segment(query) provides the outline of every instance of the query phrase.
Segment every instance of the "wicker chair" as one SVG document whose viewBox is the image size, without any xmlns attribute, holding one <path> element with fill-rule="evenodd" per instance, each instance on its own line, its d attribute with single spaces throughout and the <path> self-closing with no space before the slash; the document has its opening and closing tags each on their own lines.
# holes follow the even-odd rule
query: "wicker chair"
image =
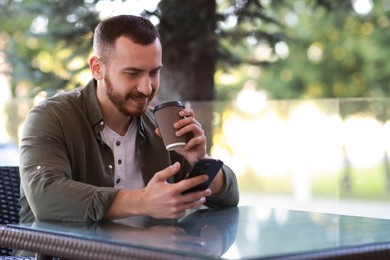
<svg viewBox="0 0 390 260">
<path fill-rule="evenodd" d="M 19 187 L 20 183 L 19 168 L 15 166 L 1 166 L 0 169 L 0 225 L 4 225 L 9 224 L 18 223 L 19 219 L 19 212 L 20 206 L 18 201 L 20 192 L 20 188 Z M 12 253 L 12 249 L 0 247 L 0 256 L 8 256 Z"/>
<path fill-rule="evenodd" d="M 13 224 L 19 222 L 19 215 L 20 205 L 18 201 L 20 194 L 20 181 L 19 168 L 16 166 L 0 166 L 0 225 Z M 36 259 L 31 257 L 18 257 L 10 256 L 13 250 L 9 248 L 0 247 L 0 260 L 9 260 Z"/>
<path fill-rule="evenodd" d="M 20 206 L 19 202 L 20 192 L 20 182 L 19 167 L 15 166 L 0 166 L 0 225 L 15 224 L 19 222 L 19 214 Z M 31 260 L 36 259 L 35 257 L 11 256 L 12 250 L 13 249 L 1 247 L 0 244 L 0 260 Z M 37 258 L 41 259 L 60 260 L 62 258 L 53 257 L 49 256 L 37 255 Z"/>
</svg>

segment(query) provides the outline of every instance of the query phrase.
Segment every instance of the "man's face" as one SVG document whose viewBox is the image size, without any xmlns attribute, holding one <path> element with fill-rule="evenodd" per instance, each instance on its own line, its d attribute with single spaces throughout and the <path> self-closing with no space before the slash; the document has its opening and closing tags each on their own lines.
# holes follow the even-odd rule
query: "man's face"
<svg viewBox="0 0 390 260">
<path fill-rule="evenodd" d="M 162 54 L 160 42 L 158 39 L 151 44 L 145 46 L 134 43 L 125 37 L 120 37 L 117 41 L 114 48 L 107 59 L 104 64 L 103 84 L 106 96 L 111 103 L 119 111 L 124 115 L 129 116 L 139 116 L 145 112 L 149 104 L 156 94 L 159 85 L 160 75 L 160 70 L 162 66 Z"/>
</svg>

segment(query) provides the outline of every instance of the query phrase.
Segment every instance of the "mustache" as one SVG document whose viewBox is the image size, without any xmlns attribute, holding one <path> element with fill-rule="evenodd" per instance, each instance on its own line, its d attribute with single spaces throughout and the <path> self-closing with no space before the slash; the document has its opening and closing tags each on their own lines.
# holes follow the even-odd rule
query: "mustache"
<svg viewBox="0 0 390 260">
<path fill-rule="evenodd" d="M 135 95 L 131 93 L 127 93 L 129 94 L 126 94 L 125 99 L 128 100 L 134 98 L 147 98 L 149 97 L 143 94 L 139 93 Z"/>
</svg>

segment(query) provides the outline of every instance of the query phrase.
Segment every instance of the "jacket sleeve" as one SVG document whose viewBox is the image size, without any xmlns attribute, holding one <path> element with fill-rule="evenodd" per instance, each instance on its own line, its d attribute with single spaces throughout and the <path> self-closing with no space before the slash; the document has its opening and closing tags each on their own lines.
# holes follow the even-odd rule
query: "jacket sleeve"
<svg viewBox="0 0 390 260">
<path fill-rule="evenodd" d="M 220 191 L 216 194 L 206 198 L 206 201 L 205 205 L 209 207 L 234 207 L 238 205 L 239 199 L 239 193 L 237 181 L 236 177 L 234 173 L 227 165 L 223 165 L 222 169 L 224 173 L 224 185 Z"/>
<path fill-rule="evenodd" d="M 69 141 L 65 136 L 61 121 L 45 107 L 43 108 L 34 108 L 26 118 L 20 146 L 20 165 L 21 185 L 23 190 L 21 201 L 27 200 L 29 206 L 36 220 L 40 221 L 45 220 L 68 221 L 100 221 L 110 206 L 117 192 L 113 187 L 100 187 L 78 181 L 79 176 L 86 173 L 76 173 L 69 159 Z M 30 210 L 22 208 L 22 212 L 27 212 Z M 27 207 L 26 203 L 21 204 Z"/>
</svg>

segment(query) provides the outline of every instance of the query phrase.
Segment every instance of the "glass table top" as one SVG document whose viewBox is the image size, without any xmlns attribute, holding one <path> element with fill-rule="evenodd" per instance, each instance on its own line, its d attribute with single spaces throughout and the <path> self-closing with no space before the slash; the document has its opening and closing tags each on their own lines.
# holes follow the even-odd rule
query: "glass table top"
<svg viewBox="0 0 390 260">
<path fill-rule="evenodd" d="M 12 225 L 13 227 L 46 232 L 99 241 L 132 247 L 204 258 L 241 259 L 258 259 L 272 257 L 311 253 L 385 243 L 390 243 L 390 220 L 359 217 L 260 207 L 241 206 L 236 208 L 204 209 L 191 212 L 179 220 L 160 220 L 144 217 L 135 217 L 123 219 L 115 222 L 88 223 L 70 222 L 40 222 Z"/>
</svg>

